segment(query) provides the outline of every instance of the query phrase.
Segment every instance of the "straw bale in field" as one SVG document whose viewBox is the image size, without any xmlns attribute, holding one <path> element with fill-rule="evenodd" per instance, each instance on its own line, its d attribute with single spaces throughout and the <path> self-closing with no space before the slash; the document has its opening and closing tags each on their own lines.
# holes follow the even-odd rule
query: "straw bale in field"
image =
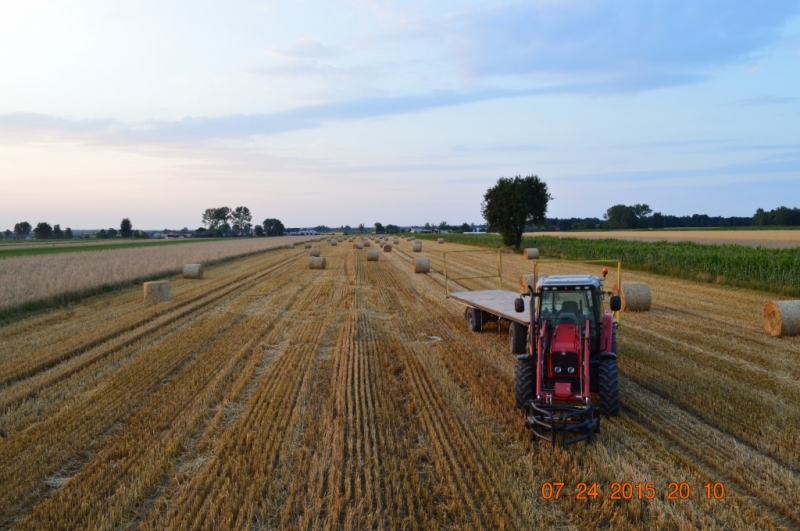
<svg viewBox="0 0 800 531">
<path fill-rule="evenodd" d="M 524 252 L 524 257 L 529 260 L 536 259 L 540 258 L 539 257 L 539 253 L 538 248 L 527 248 Z"/>
<path fill-rule="evenodd" d="M 310 258 L 309 269 L 326 269 L 326 257 L 312 256 Z"/>
<path fill-rule="evenodd" d="M 319 257 L 320 255 L 320 248 L 316 247 L 310 249 L 310 256 L 313 257 Z"/>
<path fill-rule="evenodd" d="M 185 264 L 183 268 L 183 279 L 202 279 L 204 274 L 203 264 Z"/>
<path fill-rule="evenodd" d="M 521 294 L 527 294 L 529 291 L 527 286 L 532 286 L 535 291 L 536 287 L 534 284 L 534 274 L 524 274 L 519 277 L 518 282 L 518 292 Z"/>
<path fill-rule="evenodd" d="M 651 304 L 651 292 L 649 287 L 646 283 L 640 282 L 622 282 L 621 290 L 616 283 L 612 289 L 612 293 L 621 297 L 621 311 L 630 312 L 645 311 L 649 311 Z"/>
<path fill-rule="evenodd" d="M 286 248 L 291 249 L 294 247 L 294 243 L 287 243 L 286 246 Z"/>
<path fill-rule="evenodd" d="M 333 246 L 337 246 L 337 240 L 333 239 L 330 240 L 330 245 Z"/>
<path fill-rule="evenodd" d="M 310 242 L 306 242 L 305 244 L 305 248 L 312 248 L 312 243 Z"/>
<path fill-rule="evenodd" d="M 395 237 L 393 239 L 393 244 L 395 245 L 399 244 L 399 238 Z"/>
<path fill-rule="evenodd" d="M 359 242 L 355 244 L 357 249 L 362 250 L 365 244 Z"/>
<path fill-rule="evenodd" d="M 388 244 L 385 244 L 383 247 L 383 251 L 386 252 L 392 252 L 392 246 Z"/>
<path fill-rule="evenodd" d="M 439 238 L 437 242 L 439 244 L 444 244 L 445 242 L 443 238 Z"/>
<path fill-rule="evenodd" d="M 369 250 L 367 253 L 367 261 L 378 261 L 379 257 L 379 252 L 376 250 Z"/>
<path fill-rule="evenodd" d="M 366 247 L 370 247 L 371 245 L 370 240 L 368 239 L 366 240 L 365 240 L 363 245 Z"/>
<path fill-rule="evenodd" d="M 421 252 L 422 248 L 422 243 L 420 242 L 415 242 L 412 250 L 414 252 Z"/>
<path fill-rule="evenodd" d="M 167 302 L 171 299 L 171 286 L 169 281 L 152 281 L 143 283 L 144 297 L 144 302 L 158 303 Z"/>
<path fill-rule="evenodd" d="M 415 273 L 428 273 L 430 270 L 430 262 L 429 258 L 420 257 L 416 257 L 412 259 L 412 271 Z"/>
<path fill-rule="evenodd" d="M 771 301 L 766 304 L 764 308 L 764 327 L 767 332 L 774 337 L 790 336 L 800 335 L 800 300 L 793 300 L 789 301 Z"/>
</svg>

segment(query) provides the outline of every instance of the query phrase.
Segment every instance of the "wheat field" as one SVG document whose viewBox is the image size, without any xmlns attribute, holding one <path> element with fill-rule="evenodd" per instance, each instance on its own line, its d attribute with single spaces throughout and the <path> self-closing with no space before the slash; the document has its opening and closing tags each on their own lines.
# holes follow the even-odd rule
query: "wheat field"
<svg viewBox="0 0 800 531">
<path fill-rule="evenodd" d="M 623 315 L 619 334 L 622 416 L 603 420 L 595 443 L 564 448 L 532 442 L 513 397 L 514 357 L 508 353 L 507 331 L 489 326 L 481 334 L 467 331 L 461 306 L 445 298 L 442 251 L 468 249 L 460 244 L 424 245 L 422 253 L 412 253 L 413 242 L 403 240 L 376 262 L 366 262 L 366 251 L 320 243 L 327 270 L 309 270 L 308 250 L 282 248 L 207 268 L 204 281 L 172 278 L 172 301 L 157 305 L 142 305 L 141 287 L 125 288 L 0 326 L 0 528 L 27 529 L 709 529 L 796 529 L 800 524 L 800 367 L 800 338 L 773 339 L 762 331 L 760 313 L 768 294 L 635 273 L 624 278 L 649 283 L 654 296 L 651 312 Z M 448 256 L 449 275 L 475 276 L 496 270 L 496 254 L 483 252 Z M 504 284 L 512 290 L 520 274 L 530 272 L 531 263 L 516 255 L 503 255 Z M 542 263 L 543 273 L 594 273 L 597 265 Z M 416 255 L 431 259 L 431 273 L 414 275 L 410 262 Z M 466 289 L 497 288 L 497 279 L 462 281 Z M 596 487 L 597 496 L 580 499 L 581 485 Z M 636 486 L 652 485 L 653 498 L 637 493 Z M 547 488 L 564 483 L 557 499 Z"/>
</svg>

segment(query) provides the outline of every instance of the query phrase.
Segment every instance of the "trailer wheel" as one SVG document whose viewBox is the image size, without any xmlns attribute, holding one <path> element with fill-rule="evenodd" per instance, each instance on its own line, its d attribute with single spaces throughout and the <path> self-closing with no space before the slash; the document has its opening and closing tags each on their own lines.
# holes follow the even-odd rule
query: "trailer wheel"
<svg viewBox="0 0 800 531">
<path fill-rule="evenodd" d="M 618 371 L 616 359 L 611 358 L 600 360 L 598 366 L 598 382 L 601 412 L 607 416 L 617 416 L 620 412 L 619 383 Z"/>
<path fill-rule="evenodd" d="M 482 328 L 482 311 L 477 309 L 471 308 L 467 308 L 465 312 L 465 317 L 468 329 L 474 332 L 480 332 Z"/>
<path fill-rule="evenodd" d="M 515 392 L 516 408 L 523 409 L 528 402 L 534 399 L 536 386 L 535 377 L 535 363 L 531 360 L 517 360 L 515 370 Z"/>
<path fill-rule="evenodd" d="M 513 354 L 525 354 L 526 352 L 527 328 L 522 324 L 515 322 L 511 322 L 509 329 L 509 342 L 510 352 Z"/>
</svg>

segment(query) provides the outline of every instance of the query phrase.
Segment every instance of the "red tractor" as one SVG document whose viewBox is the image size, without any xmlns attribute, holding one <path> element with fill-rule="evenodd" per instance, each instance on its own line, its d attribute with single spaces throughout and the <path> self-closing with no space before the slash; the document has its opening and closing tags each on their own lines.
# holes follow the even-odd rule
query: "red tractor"
<svg viewBox="0 0 800 531">
<path fill-rule="evenodd" d="M 523 297 L 531 297 L 529 326 L 515 322 L 511 322 L 510 345 L 513 353 L 518 354 L 515 375 L 516 406 L 525 411 L 526 423 L 535 436 L 555 444 L 559 433 L 563 445 L 585 440 L 591 441 L 600 428 L 600 413 L 609 416 L 619 415 L 620 409 L 617 358 L 617 323 L 610 312 L 604 310 L 603 302 L 606 294 L 602 289 L 602 282 L 599 277 L 588 275 L 545 276 L 536 281 L 537 286 L 528 286 L 528 293 L 515 300 L 515 312 L 525 312 Z M 609 308 L 615 312 L 620 310 L 620 298 L 612 295 Z M 599 404 L 592 403 L 592 392 L 598 395 Z"/>
</svg>

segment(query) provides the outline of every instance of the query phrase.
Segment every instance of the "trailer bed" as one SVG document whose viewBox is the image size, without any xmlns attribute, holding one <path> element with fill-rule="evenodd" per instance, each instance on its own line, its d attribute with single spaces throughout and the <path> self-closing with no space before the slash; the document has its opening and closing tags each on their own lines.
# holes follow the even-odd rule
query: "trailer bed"
<svg viewBox="0 0 800 531">
<path fill-rule="evenodd" d="M 464 305 L 481 310 L 498 317 L 524 325 L 529 325 L 529 310 L 518 314 L 514 309 L 514 300 L 520 296 L 514 292 L 503 290 L 480 290 L 476 291 L 453 292 L 449 293 L 449 297 Z"/>
</svg>

